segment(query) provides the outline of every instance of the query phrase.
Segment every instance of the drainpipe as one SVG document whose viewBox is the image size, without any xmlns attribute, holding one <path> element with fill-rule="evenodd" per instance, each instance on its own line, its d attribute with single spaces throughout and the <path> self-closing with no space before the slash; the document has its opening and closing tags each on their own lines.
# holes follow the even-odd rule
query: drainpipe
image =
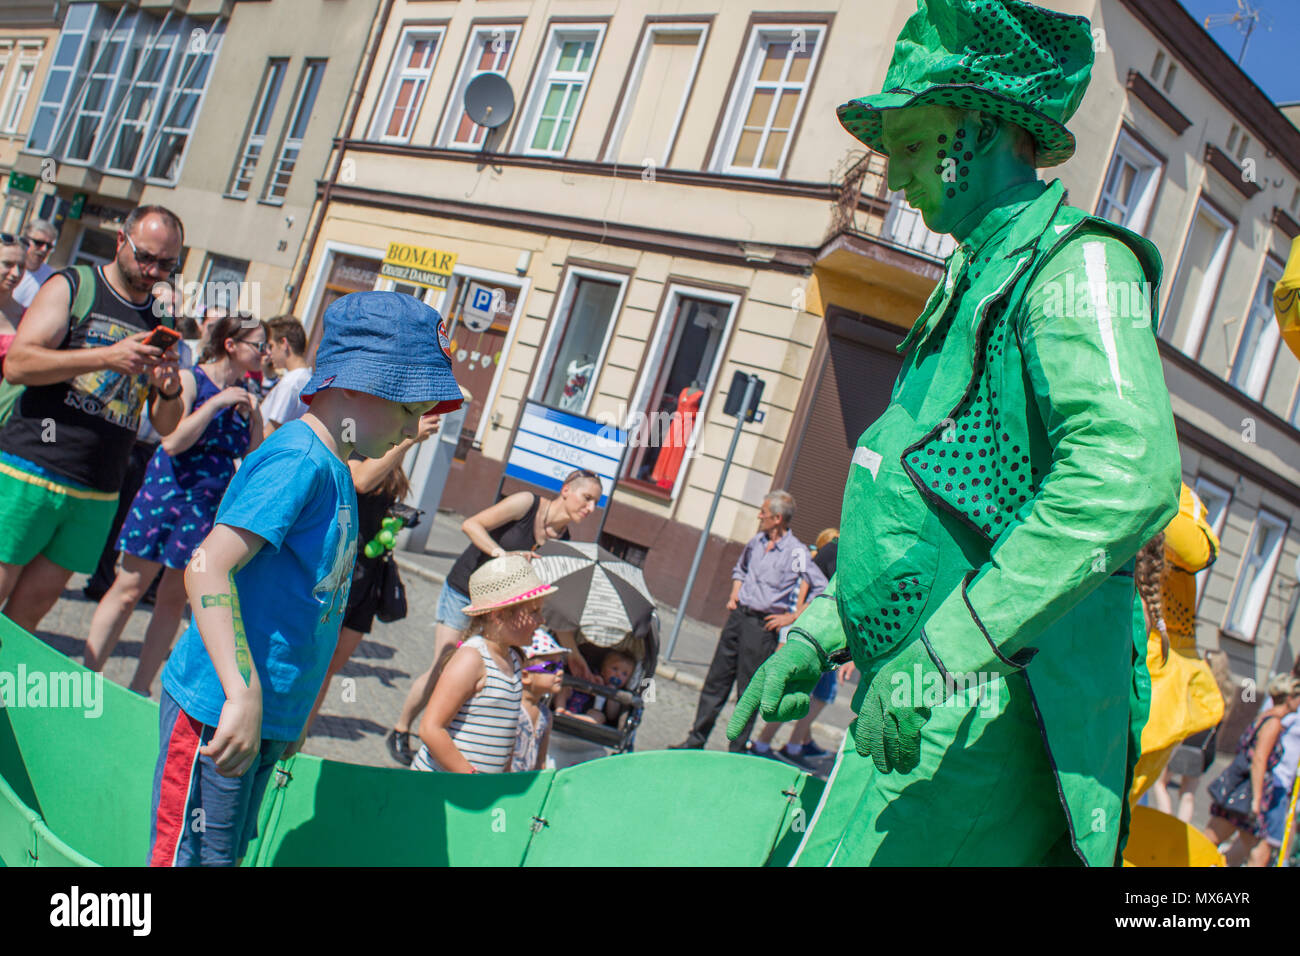
<svg viewBox="0 0 1300 956">
<path fill-rule="evenodd" d="M 375 22 L 358 82 L 350 93 L 351 107 L 335 148 L 333 162 L 309 237 L 301 248 L 301 260 L 293 278 L 291 296 L 291 311 L 296 314 L 306 273 L 311 261 L 313 251 L 319 236 L 334 186 L 340 171 L 344 150 L 344 142 L 352 135 L 364 92 L 368 84 L 379 47 L 395 0 L 383 0 L 382 13 Z"/>
</svg>

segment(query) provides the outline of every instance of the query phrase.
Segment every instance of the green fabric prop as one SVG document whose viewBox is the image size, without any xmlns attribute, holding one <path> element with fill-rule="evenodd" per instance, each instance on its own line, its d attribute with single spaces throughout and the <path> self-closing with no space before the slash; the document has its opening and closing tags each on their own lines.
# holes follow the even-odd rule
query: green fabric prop
<svg viewBox="0 0 1300 956">
<path fill-rule="evenodd" d="M 884 85 L 885 92 L 856 99 L 837 108 L 840 122 L 851 135 L 881 153 L 881 110 L 919 105 L 940 105 L 989 112 L 1029 130 L 1036 144 L 1035 166 L 1048 167 L 1065 162 L 1075 152 L 1075 139 L 1064 125 L 1077 109 L 1087 87 L 1094 56 L 1093 39 L 1088 19 L 1053 12 L 1016 0 L 918 0 L 918 12 L 909 19 L 900 33 Z"/>
</svg>

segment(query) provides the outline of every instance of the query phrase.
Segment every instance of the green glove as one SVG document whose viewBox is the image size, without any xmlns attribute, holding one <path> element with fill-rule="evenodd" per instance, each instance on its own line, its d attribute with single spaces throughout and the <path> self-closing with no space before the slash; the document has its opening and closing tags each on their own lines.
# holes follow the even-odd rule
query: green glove
<svg viewBox="0 0 1300 956">
<path fill-rule="evenodd" d="M 737 704 L 727 728 L 727 738 L 733 740 L 739 735 L 754 712 L 758 709 L 765 720 L 782 722 L 800 719 L 808 713 L 811 693 L 822 673 L 819 654 L 793 631 L 789 639 L 759 667 Z"/>
<path fill-rule="evenodd" d="M 917 640 L 880 668 L 868 687 L 858 713 L 855 734 L 856 749 L 863 757 L 870 756 L 881 774 L 897 770 L 901 773 L 910 773 L 920 762 L 920 731 L 931 715 L 930 708 L 921 704 L 927 700 L 934 701 L 936 686 L 946 689 L 941 672 L 929 655 L 922 641 Z"/>
</svg>

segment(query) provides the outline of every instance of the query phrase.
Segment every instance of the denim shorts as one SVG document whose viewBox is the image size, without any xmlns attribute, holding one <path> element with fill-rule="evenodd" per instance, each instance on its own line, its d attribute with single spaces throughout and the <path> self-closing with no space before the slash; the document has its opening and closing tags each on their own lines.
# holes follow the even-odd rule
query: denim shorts
<svg viewBox="0 0 1300 956">
<path fill-rule="evenodd" d="M 471 626 L 471 618 L 463 613 L 464 608 L 470 604 L 470 598 L 452 586 L 448 583 L 444 583 L 440 593 L 436 614 L 436 623 L 450 627 L 463 632 Z"/>
<path fill-rule="evenodd" d="M 1269 844 L 1279 848 L 1284 834 L 1287 814 L 1290 807 L 1290 791 L 1278 788 L 1280 795 L 1271 807 L 1263 813 L 1263 819 L 1266 839 Z M 1293 845 L 1296 838 L 1298 823 L 1293 825 L 1292 838 Z"/>
<path fill-rule="evenodd" d="M 160 703 L 160 752 L 154 775 L 149 866 L 236 866 L 257 833 L 257 819 L 272 770 L 289 743 L 262 739 L 260 756 L 242 777 L 225 777 L 219 774 L 214 760 L 197 752 L 210 741 L 217 730 L 188 715 L 164 688 Z"/>
<path fill-rule="evenodd" d="M 838 678 L 836 669 L 823 674 L 811 693 L 813 697 L 829 705 L 836 699 L 838 687 Z"/>
</svg>

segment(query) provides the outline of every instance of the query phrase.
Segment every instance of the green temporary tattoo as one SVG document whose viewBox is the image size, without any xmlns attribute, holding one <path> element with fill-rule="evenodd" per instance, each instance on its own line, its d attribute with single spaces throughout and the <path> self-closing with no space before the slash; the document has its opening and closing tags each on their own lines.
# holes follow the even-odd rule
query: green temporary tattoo
<svg viewBox="0 0 1300 956">
<path fill-rule="evenodd" d="M 230 571 L 229 577 L 231 590 L 229 594 L 201 595 L 201 607 L 228 606 L 232 610 L 232 624 L 235 641 L 235 651 L 236 661 L 245 684 L 251 686 L 251 655 L 243 625 L 237 591 L 234 580 L 234 572 Z"/>
</svg>

